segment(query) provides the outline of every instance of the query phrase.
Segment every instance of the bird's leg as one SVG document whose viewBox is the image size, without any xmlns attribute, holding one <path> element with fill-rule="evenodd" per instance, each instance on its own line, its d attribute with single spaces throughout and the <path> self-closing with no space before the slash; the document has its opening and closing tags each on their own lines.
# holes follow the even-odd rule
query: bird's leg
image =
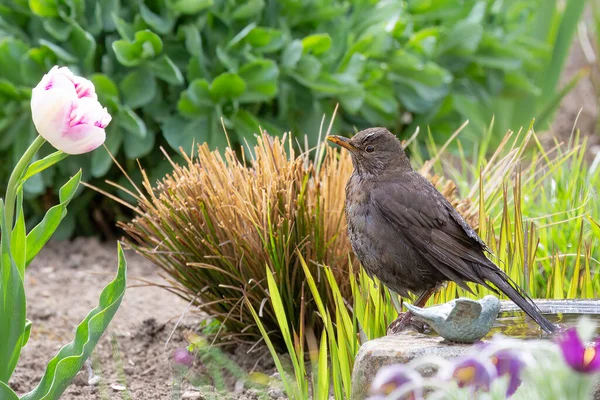
<svg viewBox="0 0 600 400">
<path fill-rule="evenodd" d="M 405 330 L 410 327 L 414 328 L 419 332 L 423 332 L 425 327 L 424 323 L 412 319 L 413 315 L 409 310 L 401 315 L 387 327 L 387 335 L 392 335 L 397 334 Z M 416 300 L 412 305 L 419 307 L 424 307 L 428 300 L 438 288 L 434 287 L 423 292 Z"/>
</svg>

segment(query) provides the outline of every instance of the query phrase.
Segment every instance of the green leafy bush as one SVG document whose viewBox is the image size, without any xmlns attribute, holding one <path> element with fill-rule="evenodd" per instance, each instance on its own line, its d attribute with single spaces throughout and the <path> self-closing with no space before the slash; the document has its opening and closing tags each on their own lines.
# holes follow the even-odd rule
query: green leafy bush
<svg viewBox="0 0 600 400">
<path fill-rule="evenodd" d="M 152 179 L 161 176 L 170 169 L 158 148 L 165 145 L 190 150 L 193 141 L 222 149 L 227 142 L 222 125 L 226 127 L 232 142 L 242 144 L 258 130 L 258 124 L 272 133 L 291 130 L 296 134 L 308 134 L 310 144 L 316 145 L 318 128 L 323 114 L 330 114 L 338 102 L 342 106 L 336 129 L 350 130 L 383 124 L 399 134 L 418 125 L 430 125 L 435 136 L 443 140 L 463 119 L 490 121 L 492 109 L 468 107 L 473 104 L 492 105 L 492 100 L 518 98 L 526 94 L 539 97 L 536 79 L 551 59 L 556 29 L 561 20 L 561 11 L 544 0 L 425 1 L 323 0 L 305 1 L 279 0 L 151 0 L 128 2 L 113 0 L 99 2 L 88 0 L 17 0 L 0 4 L 0 157 L 10 161 L 0 166 L 0 177 L 5 177 L 15 157 L 35 135 L 26 111 L 30 88 L 54 64 L 66 65 L 93 80 L 102 101 L 115 118 L 108 128 L 106 146 L 129 171 L 137 169 L 135 158 L 143 158 Z M 121 175 L 105 150 L 100 149 L 87 156 L 75 157 L 30 182 L 24 190 L 30 205 L 39 215 L 56 194 L 48 190 L 81 167 L 93 178 L 121 179 Z M 102 223 L 111 211 L 103 198 L 90 196 L 79 202 L 62 227 L 69 233 L 78 214 L 79 233 L 93 232 L 89 219 L 90 210 L 96 209 L 95 222 Z M 544 4 L 553 20 L 536 39 L 529 37 L 539 21 L 533 17 Z"/>
</svg>

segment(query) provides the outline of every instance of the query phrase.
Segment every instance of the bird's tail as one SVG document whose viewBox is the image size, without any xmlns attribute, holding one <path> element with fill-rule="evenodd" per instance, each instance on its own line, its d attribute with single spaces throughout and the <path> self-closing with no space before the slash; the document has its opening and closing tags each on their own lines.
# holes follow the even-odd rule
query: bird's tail
<svg viewBox="0 0 600 400">
<path fill-rule="evenodd" d="M 539 309 L 535 304 L 511 278 L 501 270 L 495 268 L 492 270 L 485 268 L 485 279 L 494 284 L 499 290 L 505 294 L 515 303 L 545 331 L 549 333 L 554 333 L 557 329 L 557 327 L 545 318 L 541 313 Z"/>
</svg>

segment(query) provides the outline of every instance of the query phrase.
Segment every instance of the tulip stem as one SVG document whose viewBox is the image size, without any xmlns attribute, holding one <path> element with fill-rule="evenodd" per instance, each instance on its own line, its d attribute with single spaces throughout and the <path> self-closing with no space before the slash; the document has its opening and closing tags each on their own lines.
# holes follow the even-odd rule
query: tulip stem
<svg viewBox="0 0 600 400">
<path fill-rule="evenodd" d="M 9 240 L 13 227 L 13 221 L 16 197 L 18 184 L 31 160 L 40 148 L 46 141 L 43 137 L 38 135 L 17 163 L 10 176 L 6 192 L 5 203 L 4 207 L 6 226 L 8 231 L 3 233 Z"/>
</svg>

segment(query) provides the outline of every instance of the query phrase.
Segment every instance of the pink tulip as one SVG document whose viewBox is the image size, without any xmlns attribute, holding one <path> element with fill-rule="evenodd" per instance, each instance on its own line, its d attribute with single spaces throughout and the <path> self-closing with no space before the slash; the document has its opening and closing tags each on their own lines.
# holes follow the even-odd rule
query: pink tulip
<svg viewBox="0 0 600 400">
<path fill-rule="evenodd" d="M 66 67 L 54 66 L 42 79 L 32 92 L 31 105 L 33 122 L 39 134 L 57 149 L 69 154 L 80 154 L 92 151 L 101 145 L 105 141 L 106 135 L 104 130 L 111 120 L 111 116 L 99 102 L 92 82 L 84 78 L 75 75 Z"/>
</svg>

